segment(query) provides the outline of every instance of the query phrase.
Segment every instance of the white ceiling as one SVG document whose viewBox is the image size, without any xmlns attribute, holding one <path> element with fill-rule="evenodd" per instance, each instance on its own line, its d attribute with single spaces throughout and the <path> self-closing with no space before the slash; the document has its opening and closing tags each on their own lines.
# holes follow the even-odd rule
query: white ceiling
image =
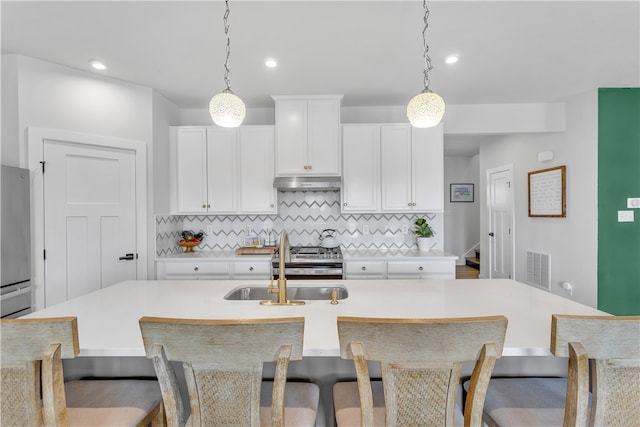
<svg viewBox="0 0 640 427">
<path fill-rule="evenodd" d="M 640 87 L 640 0 L 614 1 L 429 1 L 430 14 L 427 35 L 434 68 L 430 74 L 431 89 L 441 94 L 448 104 L 551 102 L 601 87 Z M 251 107 L 272 107 L 271 94 L 344 94 L 343 106 L 403 105 L 422 88 L 422 1 L 231 1 L 229 22 L 232 48 L 230 65 L 232 89 Z M 104 75 L 154 88 L 182 108 L 207 108 L 210 97 L 224 88 L 223 73 L 226 40 L 222 23 L 224 1 L 1 1 L 1 53 L 18 53 L 88 71 L 90 58 L 104 60 L 109 68 Z M 266 57 L 278 58 L 279 66 L 269 70 L 263 64 Z M 456 65 L 444 65 L 445 56 L 458 53 L 460 60 Z"/>
</svg>

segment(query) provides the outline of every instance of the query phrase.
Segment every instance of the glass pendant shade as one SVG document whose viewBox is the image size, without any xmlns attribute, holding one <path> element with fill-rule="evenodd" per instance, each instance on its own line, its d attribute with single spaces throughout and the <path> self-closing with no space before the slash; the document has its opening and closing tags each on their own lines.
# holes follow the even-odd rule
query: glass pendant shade
<svg viewBox="0 0 640 427">
<path fill-rule="evenodd" d="M 224 127 L 236 127 L 240 126 L 246 115 L 246 110 L 244 102 L 230 90 L 226 90 L 212 97 L 209 106 L 209 111 L 214 123 L 219 126 Z"/>
<path fill-rule="evenodd" d="M 438 125 L 441 121 L 445 112 L 445 104 L 443 99 L 437 94 L 429 90 L 425 90 L 412 98 L 407 105 L 407 116 L 411 125 L 420 128 L 426 128 Z"/>
</svg>

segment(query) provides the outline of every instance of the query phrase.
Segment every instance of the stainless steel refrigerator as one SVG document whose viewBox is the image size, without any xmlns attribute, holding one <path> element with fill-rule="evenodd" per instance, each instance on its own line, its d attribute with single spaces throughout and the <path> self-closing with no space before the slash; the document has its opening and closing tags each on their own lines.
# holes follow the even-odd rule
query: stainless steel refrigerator
<svg viewBox="0 0 640 427">
<path fill-rule="evenodd" d="M 0 272 L 1 280 L 0 295 L 1 317 L 11 318 L 18 317 L 31 312 L 31 279 L 30 196 L 30 189 L 29 170 L 6 166 L 1 166 L 1 261 Z"/>
</svg>

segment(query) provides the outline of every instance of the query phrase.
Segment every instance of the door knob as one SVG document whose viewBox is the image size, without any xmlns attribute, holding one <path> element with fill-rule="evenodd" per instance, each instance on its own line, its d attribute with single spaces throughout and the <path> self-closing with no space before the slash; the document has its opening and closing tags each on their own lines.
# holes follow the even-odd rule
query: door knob
<svg viewBox="0 0 640 427">
<path fill-rule="evenodd" d="M 494 233 L 492 232 L 488 233 L 489 236 L 494 237 Z"/>
<path fill-rule="evenodd" d="M 133 260 L 138 257 L 136 253 L 135 258 L 133 253 L 128 253 L 124 255 L 126 256 L 119 257 L 119 260 Z"/>
</svg>

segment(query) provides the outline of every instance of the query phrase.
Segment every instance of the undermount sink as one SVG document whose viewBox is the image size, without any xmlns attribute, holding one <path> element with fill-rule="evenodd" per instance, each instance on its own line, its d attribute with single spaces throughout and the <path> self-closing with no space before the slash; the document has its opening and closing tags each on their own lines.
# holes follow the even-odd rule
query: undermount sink
<svg viewBox="0 0 640 427">
<path fill-rule="evenodd" d="M 287 299 L 292 300 L 331 300 L 331 294 L 333 290 L 337 291 L 337 300 L 346 299 L 349 295 L 347 288 L 343 286 L 302 287 L 292 286 L 287 286 Z M 255 286 L 240 286 L 230 291 L 224 298 L 226 300 L 242 301 L 251 300 L 272 300 L 278 296 L 268 292 L 268 288 L 263 286 L 259 287 Z"/>
</svg>

